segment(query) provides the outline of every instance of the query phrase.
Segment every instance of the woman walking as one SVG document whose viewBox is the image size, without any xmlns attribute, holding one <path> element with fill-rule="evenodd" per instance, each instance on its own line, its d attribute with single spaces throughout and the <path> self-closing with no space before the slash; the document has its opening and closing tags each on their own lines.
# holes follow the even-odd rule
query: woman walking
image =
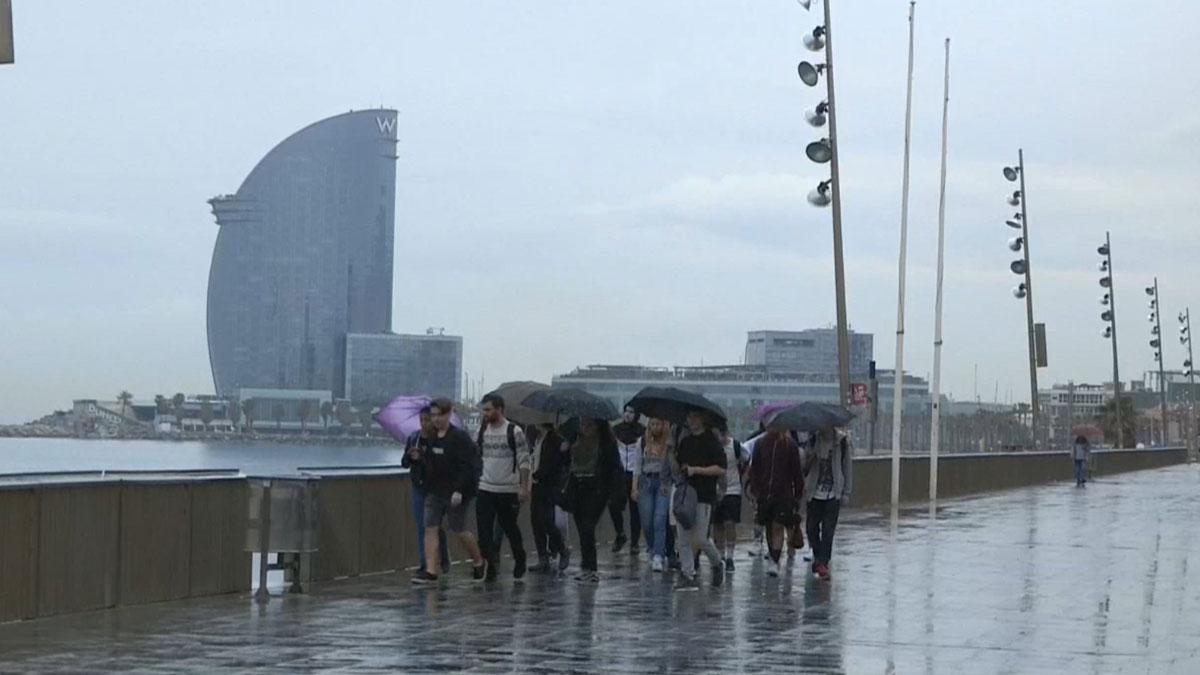
<svg viewBox="0 0 1200 675">
<path fill-rule="evenodd" d="M 579 536 L 581 557 L 580 574 L 575 577 L 577 581 L 594 583 L 599 581 L 595 532 L 598 520 L 609 503 L 612 490 L 621 468 L 615 439 L 608 420 L 580 419 L 578 435 L 568 449 L 569 477 L 566 489 L 570 496 L 563 500 L 571 507 Z"/>
<path fill-rule="evenodd" d="M 637 504 L 648 552 L 651 556 L 651 570 L 662 573 L 666 569 L 668 512 L 670 507 L 669 494 L 668 468 L 667 463 L 670 450 L 670 424 L 664 420 L 650 419 L 645 433 L 637 444 L 631 457 L 632 482 L 631 497 Z"/>
<path fill-rule="evenodd" d="M 530 523 L 539 560 L 538 564 L 531 569 L 536 572 L 552 572 L 552 560 L 557 558 L 560 565 L 570 558 L 561 525 L 566 525 L 566 518 L 556 519 L 557 508 L 554 502 L 554 491 L 561 483 L 567 468 L 564 454 L 561 450 L 562 438 L 550 423 L 535 426 L 531 431 L 536 435 L 532 459 L 532 488 L 530 514 Z"/>
</svg>

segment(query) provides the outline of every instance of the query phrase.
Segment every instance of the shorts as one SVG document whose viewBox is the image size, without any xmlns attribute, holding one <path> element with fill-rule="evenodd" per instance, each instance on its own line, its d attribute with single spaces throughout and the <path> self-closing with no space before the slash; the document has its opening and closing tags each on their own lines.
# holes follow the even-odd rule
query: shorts
<svg viewBox="0 0 1200 675">
<path fill-rule="evenodd" d="M 770 502 L 760 502 L 756 512 L 755 523 L 762 526 L 766 526 L 773 523 L 782 525 L 786 527 L 792 527 L 799 522 L 796 502 L 772 501 Z"/>
<path fill-rule="evenodd" d="M 441 527 L 444 519 L 446 529 L 451 532 L 460 533 L 466 531 L 466 516 L 470 508 L 473 498 L 464 496 L 462 500 L 458 506 L 452 506 L 450 497 L 428 492 L 425 503 L 424 520 L 426 528 L 434 528 Z"/>
<path fill-rule="evenodd" d="M 736 524 L 741 522 L 742 499 L 742 495 L 725 495 L 717 504 L 713 513 L 713 524 L 722 524 L 729 523 Z"/>
</svg>

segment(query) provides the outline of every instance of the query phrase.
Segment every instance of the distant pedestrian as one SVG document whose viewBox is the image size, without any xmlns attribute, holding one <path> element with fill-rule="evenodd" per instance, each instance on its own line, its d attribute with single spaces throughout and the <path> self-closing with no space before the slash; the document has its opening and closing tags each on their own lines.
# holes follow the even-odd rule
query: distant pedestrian
<svg viewBox="0 0 1200 675">
<path fill-rule="evenodd" d="M 1087 468 L 1091 452 L 1090 443 L 1084 435 L 1078 435 L 1075 440 L 1072 447 L 1072 452 L 1074 467 L 1074 475 L 1077 487 L 1083 487 L 1087 481 Z"/>
<path fill-rule="evenodd" d="M 420 429 L 410 434 L 406 440 L 405 451 L 401 461 L 402 467 L 409 469 L 412 513 L 416 522 L 419 560 L 419 572 L 424 572 L 426 568 L 425 541 L 425 504 L 426 498 L 425 477 L 426 471 L 424 459 L 430 447 L 430 442 L 436 432 L 433 424 L 429 406 L 424 406 L 418 412 Z M 438 530 L 442 572 L 449 570 L 449 558 L 446 533 Z"/>
<path fill-rule="evenodd" d="M 669 497 L 669 470 L 667 464 L 671 446 L 670 423 L 660 419 L 649 419 L 644 436 L 639 440 L 632 456 L 631 467 L 633 475 L 631 494 L 633 500 L 637 502 L 648 553 L 651 557 L 651 571 L 660 572 L 666 571 L 667 540 L 670 504 Z"/>
<path fill-rule="evenodd" d="M 557 517 L 553 494 L 561 484 L 568 469 L 564 454 L 561 450 L 562 438 L 551 424 L 542 424 L 535 430 L 536 436 L 532 458 L 531 473 L 532 481 L 530 511 L 530 522 L 539 561 L 533 570 L 544 573 L 553 571 L 552 561 L 557 560 L 561 563 L 564 559 L 569 560 L 566 535 L 561 526 L 566 525 L 566 516 L 562 511 L 561 523 Z"/>
<path fill-rule="evenodd" d="M 482 454 L 482 470 L 476 507 L 476 518 L 480 547 L 488 563 L 486 581 L 493 581 L 497 578 L 500 565 L 500 537 L 496 536 L 497 524 L 509 542 L 514 559 L 513 578 L 518 581 L 524 577 L 527 567 L 526 554 L 518 519 L 521 504 L 529 500 L 531 458 L 525 435 L 519 426 L 505 417 L 505 400 L 497 393 L 488 393 L 481 401 L 482 423 L 476 441 Z"/>
<path fill-rule="evenodd" d="M 615 439 L 608 420 L 580 419 L 578 434 L 569 447 L 569 480 L 565 489 L 570 495 L 563 500 L 571 510 L 579 535 L 581 555 L 580 574 L 575 577 L 577 581 L 594 583 L 599 581 L 595 532 L 598 521 L 609 501 L 616 480 L 620 478 L 621 468 Z"/>
<path fill-rule="evenodd" d="M 479 582 L 485 578 L 487 566 L 474 535 L 466 529 L 466 515 L 478 488 L 481 470 L 481 459 L 479 450 L 468 434 L 450 424 L 450 417 L 453 405 L 449 399 L 439 397 L 430 404 L 430 412 L 435 431 L 424 458 L 426 473 L 425 530 L 426 569 L 412 578 L 413 584 L 429 584 L 438 582 L 438 573 L 430 571 L 442 569 L 439 553 L 439 531 L 448 530 L 471 557 L 473 564 L 473 578 Z"/>
<path fill-rule="evenodd" d="M 712 570 L 712 585 L 718 588 L 724 581 L 724 565 L 719 552 L 709 535 L 709 527 L 713 511 L 717 502 L 717 482 L 726 472 L 725 452 L 709 418 L 703 413 L 696 411 L 687 415 L 688 434 L 682 436 L 675 450 L 675 463 L 671 468 L 676 486 L 676 493 L 689 488 L 695 491 L 696 507 L 690 524 L 677 514 L 677 540 L 680 550 L 681 575 L 675 587 L 676 591 L 695 591 L 700 587 L 696 577 L 696 558 L 700 551 L 708 557 Z"/>
<path fill-rule="evenodd" d="M 721 495 L 713 514 L 712 527 L 714 542 L 724 557 L 724 568 L 726 573 L 732 572 L 735 566 L 733 556 L 737 539 L 737 527 L 741 520 L 744 473 L 748 463 L 748 458 L 741 444 L 725 428 L 721 430 L 721 439 L 726 461 L 726 471 L 720 483 Z"/>
<path fill-rule="evenodd" d="M 767 571 L 770 576 L 779 576 L 785 533 L 796 525 L 803 492 L 804 478 L 799 447 L 789 434 L 773 430 L 759 437 L 755 445 L 754 453 L 749 472 L 749 486 L 756 503 L 755 522 L 767 531 L 768 553 Z"/>
<path fill-rule="evenodd" d="M 852 455 L 847 437 L 844 432 L 834 429 L 825 429 L 816 434 L 812 450 L 805 459 L 805 494 L 809 497 L 806 516 L 808 538 L 813 550 L 812 573 L 822 580 L 828 580 L 832 577 L 829 567 L 832 553 L 833 541 L 841 506 L 849 501 L 852 490 Z"/>
<path fill-rule="evenodd" d="M 617 483 L 609 510 L 616 536 L 612 549 L 614 553 L 619 552 L 626 543 L 630 543 L 630 555 L 639 554 L 639 536 L 641 532 L 639 509 L 639 505 L 632 495 L 633 474 L 630 460 L 645 431 L 645 427 L 638 422 L 639 414 L 630 407 L 626 406 L 623 412 L 623 420 L 612 428 L 616 439 L 624 480 Z M 622 515 L 627 503 L 629 510 L 629 534 L 626 538 Z"/>
</svg>

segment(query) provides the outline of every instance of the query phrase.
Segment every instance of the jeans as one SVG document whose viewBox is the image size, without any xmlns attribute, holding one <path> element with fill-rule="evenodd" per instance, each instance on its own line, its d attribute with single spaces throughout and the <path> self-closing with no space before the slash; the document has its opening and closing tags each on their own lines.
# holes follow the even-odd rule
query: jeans
<svg viewBox="0 0 1200 675">
<path fill-rule="evenodd" d="M 500 550 L 500 542 L 496 534 L 496 523 L 498 519 L 500 528 L 509 540 L 514 559 L 517 563 L 523 563 L 526 557 L 521 532 L 517 520 L 520 508 L 520 503 L 517 493 L 495 493 L 481 490 L 478 494 L 476 506 L 477 527 L 481 552 L 493 569 L 498 569 Z"/>
<path fill-rule="evenodd" d="M 685 577 L 694 578 L 696 571 L 695 567 L 699 552 L 703 551 L 714 568 L 721 563 L 721 556 L 709 534 L 709 526 L 713 505 L 705 503 L 698 503 L 696 509 L 696 517 L 693 527 L 689 529 L 677 524 L 677 539 L 682 545 L 679 554 L 682 572 Z"/>
<path fill-rule="evenodd" d="M 667 527 L 670 504 L 668 496 L 663 493 L 663 483 L 659 474 L 643 474 L 639 480 L 638 512 L 640 516 L 641 529 L 645 534 L 647 549 L 654 556 L 666 558 L 667 553 Z"/>
<path fill-rule="evenodd" d="M 425 531 L 425 508 L 426 494 L 423 488 L 413 485 L 411 489 L 411 500 L 412 510 L 417 526 L 417 535 L 419 554 L 419 565 L 421 570 L 426 570 Z M 444 570 L 448 570 L 450 563 L 446 533 L 442 529 L 439 534 L 441 561 Z"/>
<path fill-rule="evenodd" d="M 573 515 L 580 541 L 581 557 L 581 569 L 585 571 L 594 571 L 598 570 L 595 532 L 597 524 L 608 502 L 607 495 L 601 494 L 599 481 L 594 477 L 582 477 L 576 476 L 571 479 L 575 481 L 576 504 Z"/>
<path fill-rule="evenodd" d="M 829 564 L 832 552 L 832 544 L 840 510 L 840 500 L 836 498 L 824 500 L 813 499 L 808 502 L 807 511 L 807 534 L 813 553 L 813 564 Z"/>
<path fill-rule="evenodd" d="M 543 559 L 552 556 L 556 556 L 562 553 L 564 549 L 563 536 L 555 520 L 555 506 L 553 500 L 554 487 L 549 484 L 535 483 L 532 488 L 530 515 L 530 522 L 538 556 Z"/>
<path fill-rule="evenodd" d="M 1074 475 L 1077 485 L 1082 484 L 1086 481 L 1086 463 L 1084 459 L 1074 459 Z"/>
</svg>

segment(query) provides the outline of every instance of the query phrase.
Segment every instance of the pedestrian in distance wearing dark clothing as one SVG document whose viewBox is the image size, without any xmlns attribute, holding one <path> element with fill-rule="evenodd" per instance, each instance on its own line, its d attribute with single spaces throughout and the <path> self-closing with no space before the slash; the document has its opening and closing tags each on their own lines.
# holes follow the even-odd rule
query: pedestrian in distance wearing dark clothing
<svg viewBox="0 0 1200 675">
<path fill-rule="evenodd" d="M 404 454 L 401 461 L 402 467 L 409 469 L 412 513 L 416 521 L 420 572 L 426 571 L 425 538 L 425 517 L 424 513 L 426 497 L 425 480 L 425 465 L 423 459 L 430 446 L 430 440 L 436 433 L 428 405 L 419 410 L 420 429 L 410 434 L 406 441 Z M 442 572 L 449 570 L 449 557 L 446 532 L 439 530 L 439 544 Z"/>
<path fill-rule="evenodd" d="M 713 514 L 712 530 L 714 541 L 718 549 L 723 552 L 725 572 L 729 573 L 733 571 L 735 564 L 733 557 L 737 539 L 737 527 L 741 520 L 744 475 L 748 462 L 748 457 L 741 443 L 730 434 L 728 429 L 725 425 L 720 431 L 720 438 L 726 461 L 726 472 L 720 481 L 721 493 Z"/>
<path fill-rule="evenodd" d="M 1087 481 L 1087 467 L 1091 452 L 1090 443 L 1085 436 L 1079 435 L 1075 440 L 1072 447 L 1072 454 L 1074 469 L 1074 475 L 1077 487 L 1083 487 Z"/>
<path fill-rule="evenodd" d="M 412 578 L 413 584 L 432 584 L 438 581 L 438 574 L 430 570 L 442 570 L 438 547 L 439 532 L 445 530 L 450 532 L 471 557 L 473 564 L 473 578 L 479 582 L 485 578 L 487 566 L 474 535 L 466 529 L 466 515 L 477 492 L 481 470 L 481 459 L 479 449 L 467 433 L 450 425 L 452 402 L 445 398 L 438 398 L 431 403 L 430 410 L 435 431 L 421 457 L 425 467 L 425 527 L 426 569 Z"/>
<path fill-rule="evenodd" d="M 632 496 L 633 475 L 632 464 L 633 456 L 645 432 L 645 426 L 638 422 L 639 414 L 630 407 L 625 406 L 622 421 L 612 428 L 616 440 L 624 480 L 617 482 L 609 508 L 609 512 L 616 535 L 612 550 L 617 553 L 629 542 L 630 554 L 636 556 L 639 552 L 639 539 L 641 532 L 641 522 L 638 502 Z M 629 511 L 629 536 L 626 538 L 623 515 L 627 504 Z"/>
<path fill-rule="evenodd" d="M 756 502 L 755 522 L 766 530 L 769 556 L 767 571 L 770 576 L 778 576 L 785 533 L 796 525 L 804 483 L 800 447 L 787 433 L 771 429 L 756 440 L 749 472 L 749 485 Z"/>
<path fill-rule="evenodd" d="M 594 583 L 599 581 L 595 532 L 598 521 L 607 505 L 615 482 L 622 471 L 620 464 L 616 442 L 608 420 L 581 419 L 578 434 L 568 448 L 569 477 L 566 489 L 570 497 L 563 500 L 572 513 L 580 539 L 581 561 L 581 572 L 576 577 L 577 581 Z"/>
<path fill-rule="evenodd" d="M 834 537 L 841 506 L 849 502 L 852 490 L 852 454 L 846 434 L 836 429 L 826 429 L 817 433 L 812 443 L 812 447 L 803 460 L 805 476 L 805 494 L 809 496 L 807 508 L 807 535 L 813 551 L 812 573 L 820 579 L 827 581 L 831 578 L 830 565 Z"/>
<path fill-rule="evenodd" d="M 552 424 L 544 424 L 530 431 L 535 437 L 532 456 L 531 475 L 532 480 L 530 510 L 530 523 L 539 560 L 532 570 L 545 573 L 553 571 L 552 559 L 557 558 L 560 568 L 569 563 L 569 553 L 566 543 L 566 515 L 555 505 L 555 492 L 565 479 L 568 466 L 561 448 L 564 441 Z"/>
<path fill-rule="evenodd" d="M 486 581 L 493 581 L 497 578 L 500 565 L 500 537 L 495 535 L 498 528 L 509 541 L 514 561 L 513 576 L 516 581 L 524 577 L 527 567 L 523 538 L 518 522 L 520 505 L 529 500 L 531 457 L 524 433 L 520 427 L 505 417 L 505 401 L 499 394 L 489 393 L 481 401 L 482 423 L 476 441 L 482 456 L 482 468 L 476 505 L 476 518 L 480 547 L 488 563 Z"/>
<path fill-rule="evenodd" d="M 681 436 L 675 450 L 674 464 L 671 469 L 676 485 L 676 491 L 690 489 L 695 491 L 696 502 L 693 522 L 688 527 L 677 517 L 677 541 L 680 547 L 681 574 L 675 587 L 677 591 L 695 591 L 700 587 L 696 578 L 696 555 L 702 551 L 708 558 L 712 569 L 712 585 L 718 588 L 724 581 L 724 565 L 720 553 L 709 535 L 709 527 L 713 511 L 718 501 L 718 481 L 726 472 L 726 457 L 717 433 L 706 414 L 696 411 L 687 415 L 688 434 Z"/>
</svg>

